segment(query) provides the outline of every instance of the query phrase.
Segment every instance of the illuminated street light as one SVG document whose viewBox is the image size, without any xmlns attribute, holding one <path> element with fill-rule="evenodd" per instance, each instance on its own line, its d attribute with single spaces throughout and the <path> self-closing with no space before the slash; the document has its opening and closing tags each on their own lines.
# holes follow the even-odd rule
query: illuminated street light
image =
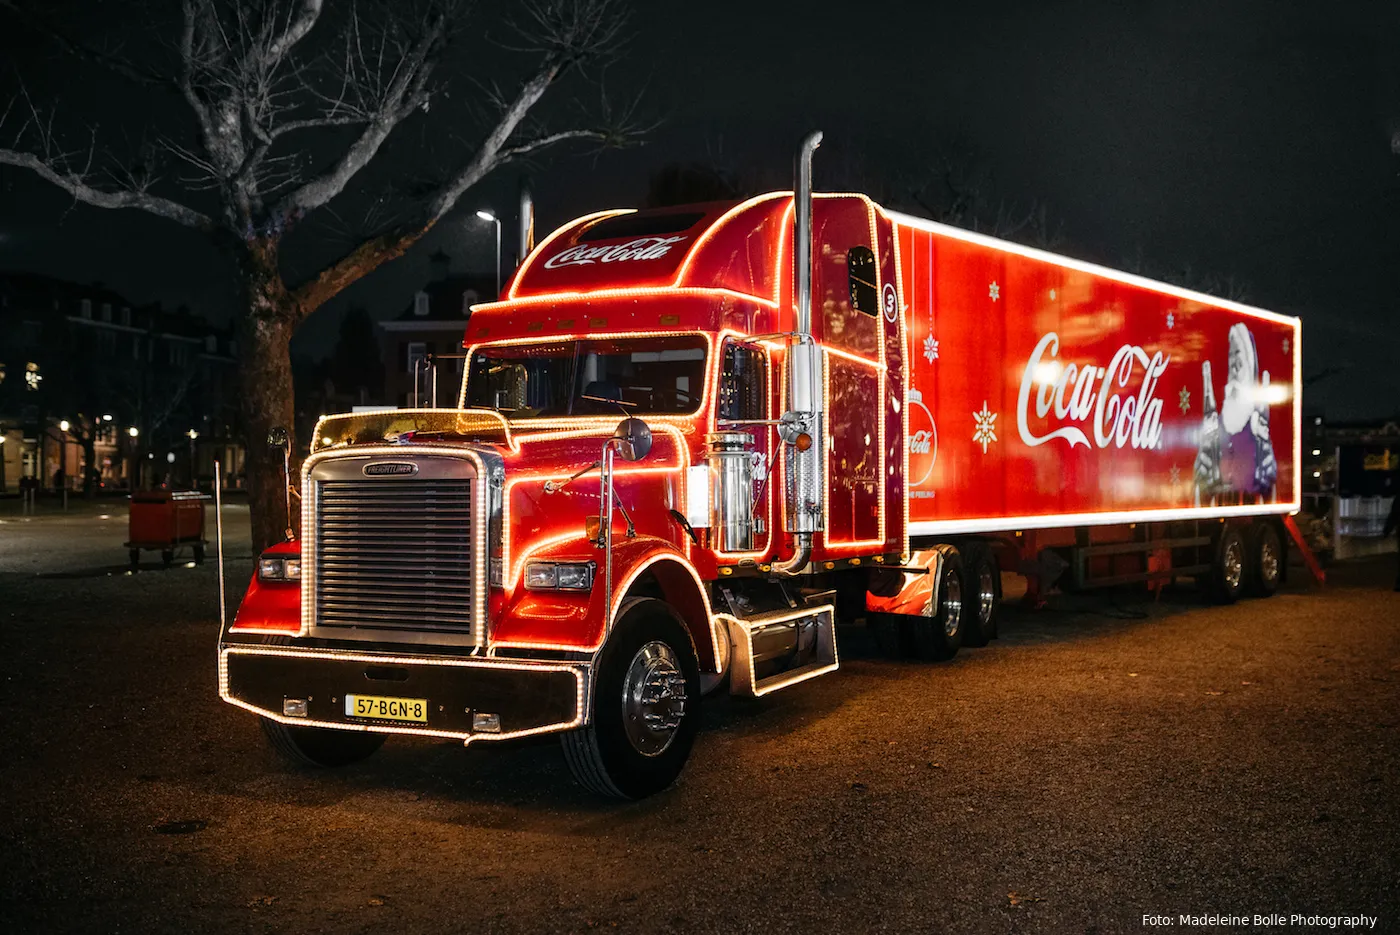
<svg viewBox="0 0 1400 935">
<path fill-rule="evenodd" d="M 104 414 L 101 419 L 105 422 L 109 422 L 113 421 L 113 416 L 110 414 Z"/>
<path fill-rule="evenodd" d="M 484 221 L 494 223 L 496 239 L 495 243 L 496 249 L 495 263 L 496 273 L 496 299 L 499 300 L 501 288 L 501 222 L 492 212 L 484 210 L 478 210 L 475 215 Z"/>
<path fill-rule="evenodd" d="M 59 424 L 60 431 L 64 432 L 68 432 L 71 426 L 70 422 L 67 420 L 61 420 Z"/>
<path fill-rule="evenodd" d="M 139 429 L 137 427 L 133 426 L 128 429 L 128 433 L 130 437 L 134 438 L 138 437 L 139 433 Z"/>
<path fill-rule="evenodd" d="M 186 433 L 187 437 L 193 440 L 199 438 L 199 433 L 196 429 L 191 429 Z"/>
</svg>

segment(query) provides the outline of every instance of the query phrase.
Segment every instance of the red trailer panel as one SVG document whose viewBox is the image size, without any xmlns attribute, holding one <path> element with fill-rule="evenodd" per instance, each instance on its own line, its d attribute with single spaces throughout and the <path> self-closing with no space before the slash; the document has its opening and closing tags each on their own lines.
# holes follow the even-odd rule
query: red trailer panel
<svg viewBox="0 0 1400 935">
<path fill-rule="evenodd" d="M 911 351 L 908 437 L 911 535 L 1295 511 L 1299 504 L 1300 324 L 1298 320 L 922 220 L 892 214 L 898 233 L 900 276 Z"/>
</svg>

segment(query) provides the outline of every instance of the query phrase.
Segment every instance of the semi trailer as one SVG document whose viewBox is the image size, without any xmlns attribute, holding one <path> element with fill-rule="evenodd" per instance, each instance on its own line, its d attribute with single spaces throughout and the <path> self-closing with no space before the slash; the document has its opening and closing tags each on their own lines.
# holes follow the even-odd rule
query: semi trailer
<svg viewBox="0 0 1400 935">
<path fill-rule="evenodd" d="M 222 627 L 217 658 L 220 697 L 257 715 L 273 746 L 298 763 L 334 767 L 368 757 L 393 733 L 447 738 L 467 744 L 555 732 L 577 781 L 602 795 L 641 798 L 671 785 L 691 754 L 702 696 L 715 691 L 758 697 L 840 669 L 838 625 L 863 621 L 884 653 L 938 661 L 997 637 L 1003 571 L 1024 573 L 1032 602 L 1048 589 L 1193 578 L 1218 601 L 1274 594 L 1285 574 L 1289 518 L 1300 506 L 1300 321 L 1289 317 L 888 210 L 859 193 L 812 193 L 814 134 L 802 143 L 795 189 L 727 203 L 600 211 L 564 224 L 528 253 L 497 300 L 474 306 L 463 333 L 463 376 L 457 406 L 339 414 L 320 419 L 299 474 L 300 525 L 262 555 L 235 617 Z"/>
</svg>

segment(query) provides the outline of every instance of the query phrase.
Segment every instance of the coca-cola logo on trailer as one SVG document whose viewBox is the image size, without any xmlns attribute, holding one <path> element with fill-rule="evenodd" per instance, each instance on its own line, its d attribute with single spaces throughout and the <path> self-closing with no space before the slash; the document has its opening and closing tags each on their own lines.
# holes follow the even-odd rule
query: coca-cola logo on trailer
<svg viewBox="0 0 1400 935">
<path fill-rule="evenodd" d="M 565 249 L 552 257 L 543 264 L 546 269 L 555 269 L 568 266 L 590 265 L 596 263 L 605 263 L 652 260 L 666 255 L 674 245 L 686 239 L 684 236 L 660 237 L 640 237 L 624 244 L 597 246 L 580 244 Z"/>
<path fill-rule="evenodd" d="M 1090 362 L 1062 364 L 1058 358 L 1059 336 L 1053 331 L 1040 338 L 1025 367 L 1018 397 L 1017 415 L 1020 438 L 1026 445 L 1036 447 L 1057 438 L 1068 442 L 1071 448 L 1079 445 L 1090 446 L 1090 433 L 1096 448 L 1131 446 L 1136 449 L 1153 449 L 1160 446 L 1162 401 L 1154 393 L 1170 359 L 1158 351 L 1150 356 L 1140 345 L 1121 345 L 1106 367 Z M 1038 434 L 1029 427 L 1032 395 L 1036 418 L 1059 426 Z M 1117 391 L 1127 387 L 1137 373 L 1141 381 L 1136 393 Z"/>
<path fill-rule="evenodd" d="M 908 482 L 910 488 L 918 488 L 925 484 L 932 474 L 938 452 L 937 428 L 930 411 L 923 402 L 921 392 L 912 388 L 908 395 Z"/>
</svg>

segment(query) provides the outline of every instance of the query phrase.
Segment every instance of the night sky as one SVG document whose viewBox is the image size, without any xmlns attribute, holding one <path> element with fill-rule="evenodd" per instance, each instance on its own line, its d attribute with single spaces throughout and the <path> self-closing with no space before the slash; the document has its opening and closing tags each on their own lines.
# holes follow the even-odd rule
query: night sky
<svg viewBox="0 0 1400 935">
<path fill-rule="evenodd" d="M 558 152 L 532 168 L 541 233 L 577 213 L 639 202 L 656 170 L 667 163 L 714 162 L 748 177 L 786 180 L 796 142 L 811 127 L 826 131 L 815 169 L 817 188 L 854 186 L 895 199 L 933 178 L 934 166 L 949 156 L 982 174 L 996 200 L 1042 204 L 1064 235 L 1058 251 L 1119 267 L 1136 257 L 1161 270 L 1185 268 L 1242 285 L 1244 301 L 1304 318 L 1305 374 L 1340 368 L 1307 389 L 1304 405 L 1335 420 L 1400 415 L 1400 154 L 1400 7 L 1398 3 L 1234 2 L 1024 2 L 786 4 L 715 0 L 702 4 L 639 3 L 627 53 L 606 72 L 607 87 L 620 96 L 645 88 L 646 110 L 665 121 L 643 148 L 593 156 Z M 218 320 L 234 307 L 220 258 L 194 235 L 156 218 L 82 207 L 21 170 L 0 168 L 0 270 L 32 270 L 79 281 L 100 280 L 137 301 L 184 302 Z M 440 247 L 453 257 L 454 271 L 489 271 L 494 249 L 492 228 L 473 217 L 480 206 L 512 215 L 518 170 L 510 169 L 467 196 L 437 232 L 406 257 L 354 287 L 310 320 L 295 347 L 314 356 L 327 352 L 343 308 L 361 303 L 379 317 L 397 313 L 429 271 L 428 254 Z M 0 15 L 0 57 L 53 78 L 55 56 L 38 56 Z M 147 118 L 137 104 L 147 93 L 107 90 L 104 132 L 123 132 Z M 81 107 L 83 89 L 69 88 L 64 101 Z M 97 5 L 110 18 L 117 3 Z"/>
</svg>

